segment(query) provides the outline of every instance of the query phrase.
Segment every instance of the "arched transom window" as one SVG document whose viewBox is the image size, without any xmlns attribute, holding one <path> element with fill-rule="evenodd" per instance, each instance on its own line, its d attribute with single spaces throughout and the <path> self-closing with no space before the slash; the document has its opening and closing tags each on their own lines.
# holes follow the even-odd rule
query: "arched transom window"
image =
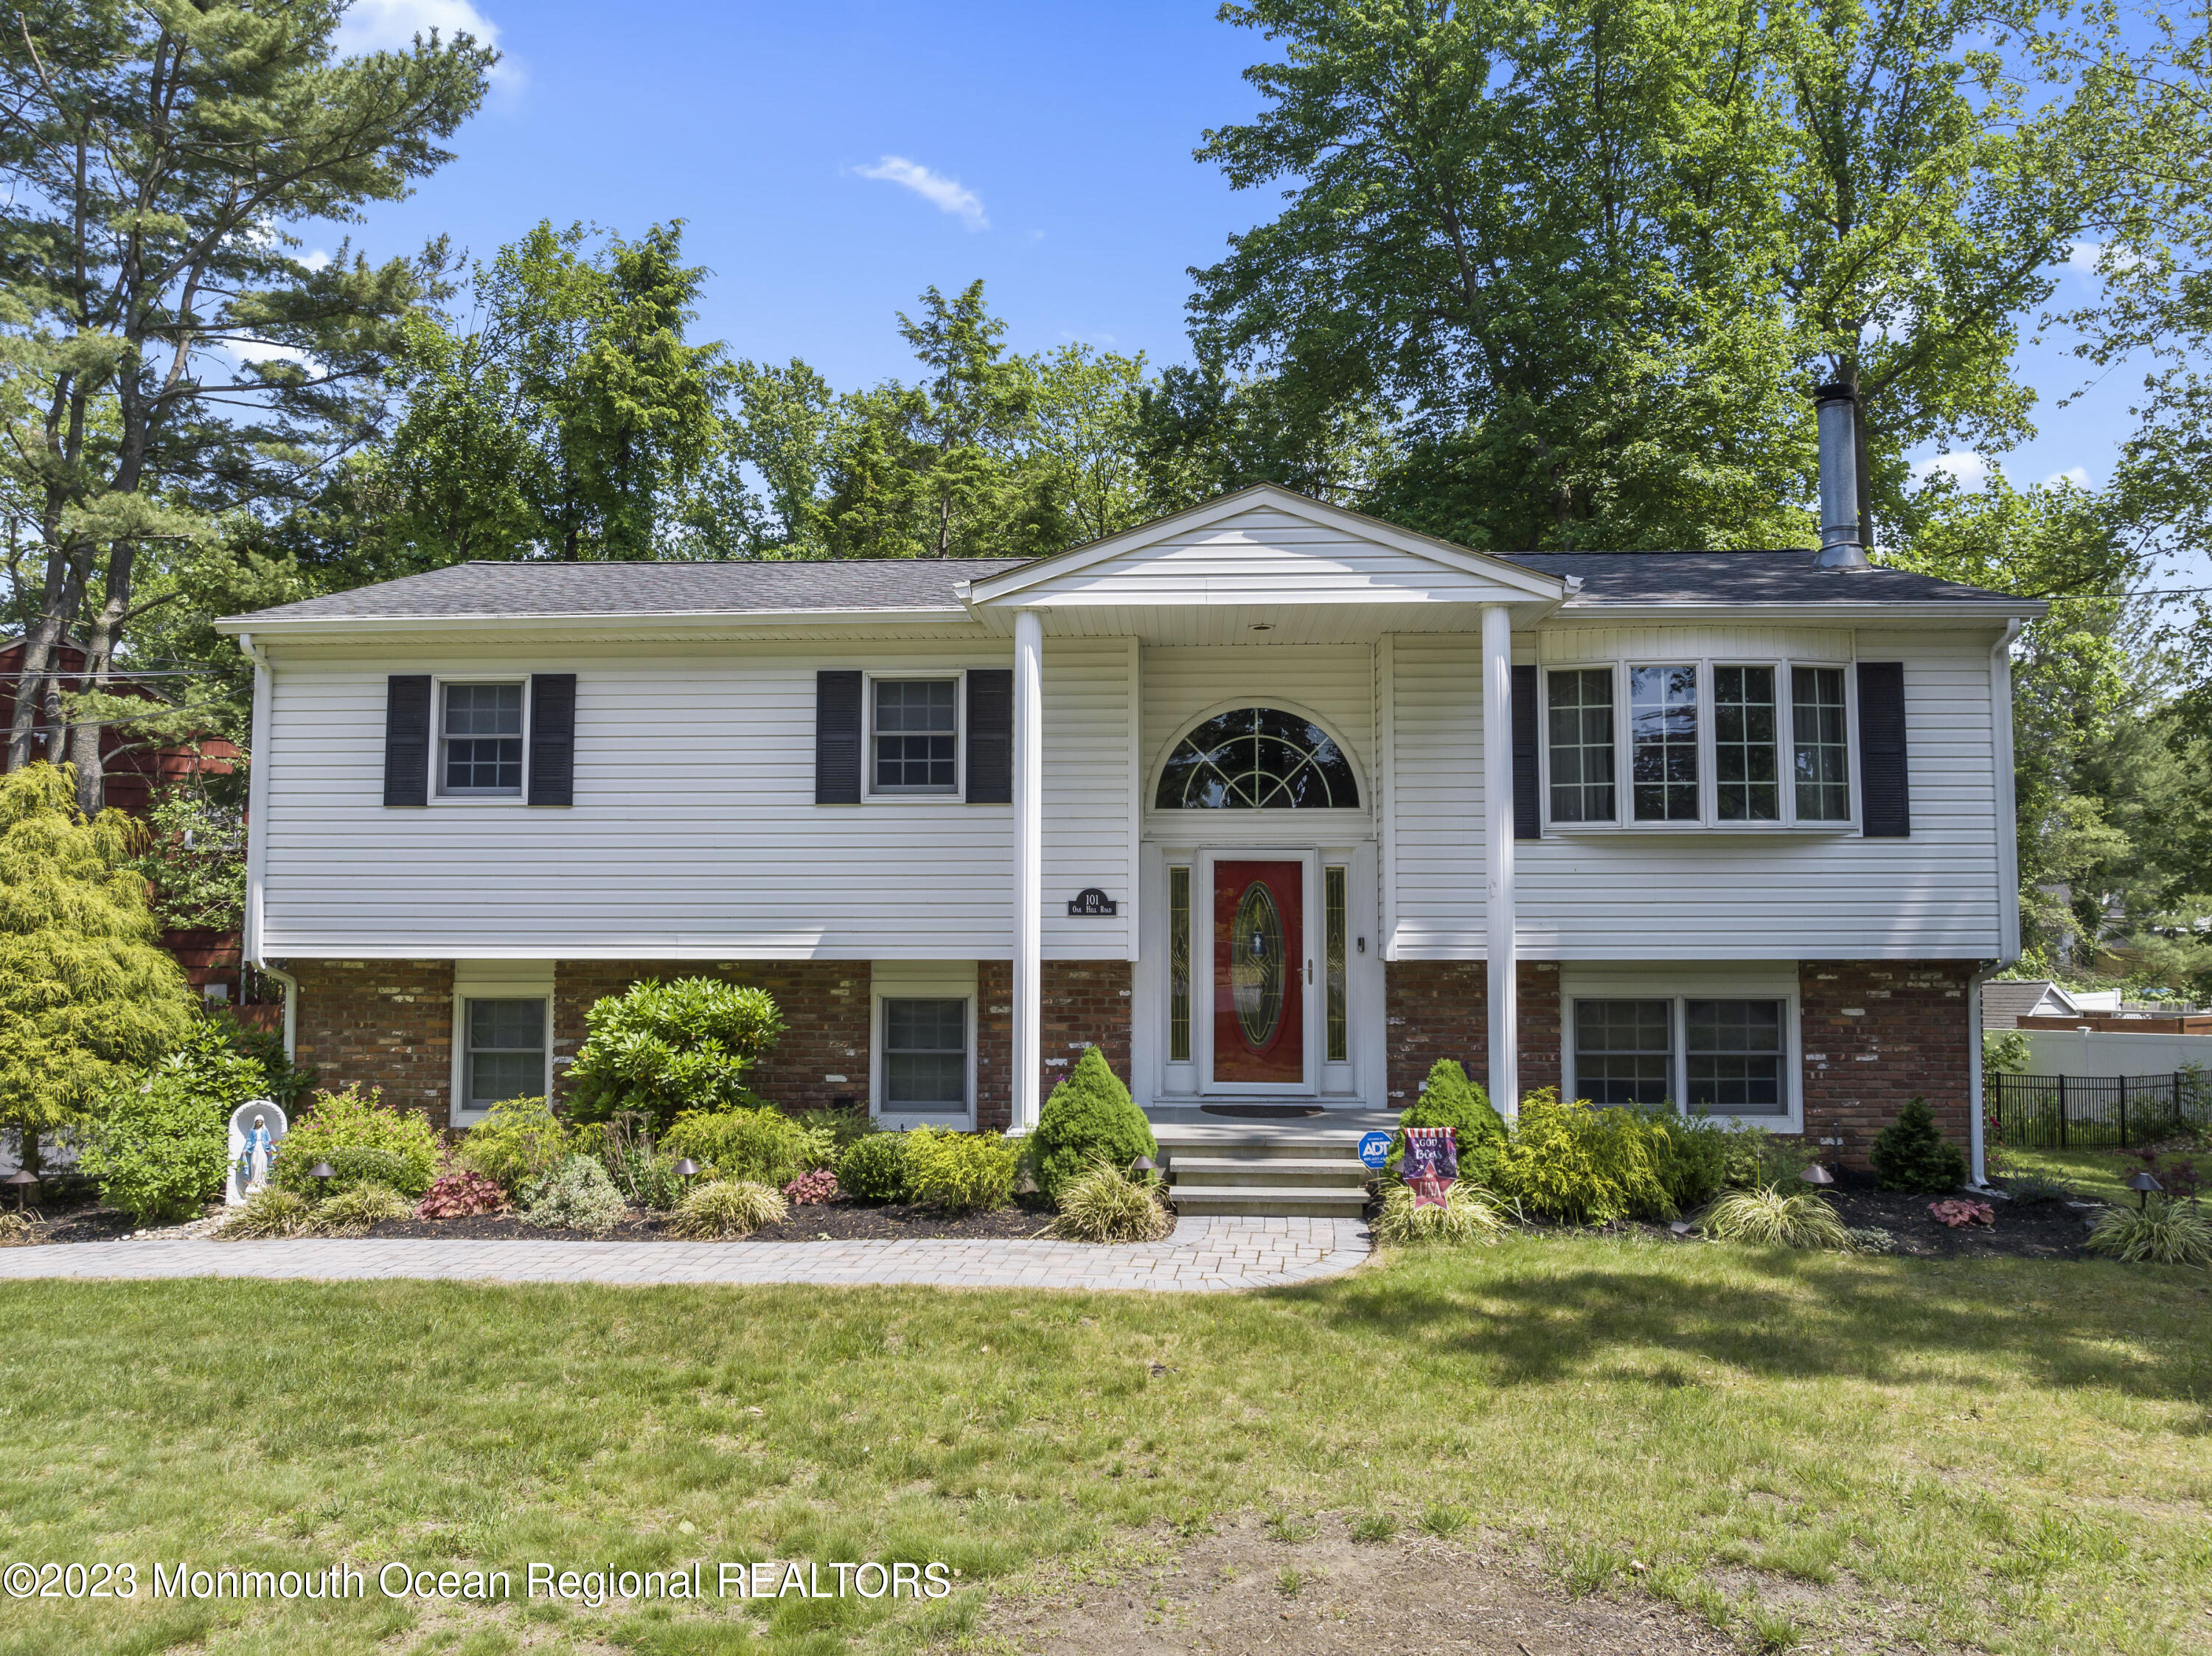
<svg viewBox="0 0 2212 1656">
<path fill-rule="evenodd" d="M 1358 787 L 1351 764 L 1336 742 L 1310 719 L 1276 709 L 1255 707 L 1220 713 L 1194 728 L 1176 746 L 1162 773 L 1154 804 L 1157 809 L 1344 809 L 1359 806 Z"/>
</svg>

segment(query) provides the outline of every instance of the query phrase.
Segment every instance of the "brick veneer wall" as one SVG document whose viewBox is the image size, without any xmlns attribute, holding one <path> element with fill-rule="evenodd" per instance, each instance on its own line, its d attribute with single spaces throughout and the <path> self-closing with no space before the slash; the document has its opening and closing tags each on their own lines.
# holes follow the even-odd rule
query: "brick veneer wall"
<svg viewBox="0 0 2212 1656">
<path fill-rule="evenodd" d="M 289 961 L 300 991 L 295 1021 L 295 1062 L 316 1070 L 316 1088 L 337 1091 L 349 1085 L 380 1088 L 385 1104 L 423 1112 L 440 1127 L 449 1125 L 453 974 L 451 962 L 442 961 Z"/>
<path fill-rule="evenodd" d="M 1487 1089 L 1488 1065 L 1487 967 L 1482 962 L 1395 961 L 1385 966 L 1389 1107 L 1404 1108 L 1416 1097 L 1435 1062 L 1456 1059 L 1471 1079 Z M 1517 963 L 1516 988 L 1519 1005 L 1517 1069 L 1522 1092 L 1560 1085 L 1560 978 L 1556 962 L 1523 961 Z"/>
<path fill-rule="evenodd" d="M 1967 1001 L 1973 967 L 1964 961 L 1807 961 L 1799 968 L 1805 1120 L 1808 1134 L 1826 1137 L 1841 1122 L 1845 1162 L 1864 1168 L 1874 1135 L 1893 1119 L 1900 1106 L 1916 1093 L 1926 1098 L 1943 1133 L 1963 1148 L 1970 1143 L 1971 1027 Z"/>
<path fill-rule="evenodd" d="M 586 1037 L 585 1013 L 594 1002 L 641 980 L 702 975 L 765 990 L 774 996 L 786 1022 L 785 1032 L 748 1079 L 763 1097 L 788 1108 L 828 1108 L 840 1097 L 849 1097 L 865 1111 L 869 1094 L 871 968 L 869 962 L 701 962 L 563 961 L 555 963 L 554 1050 L 556 1094 L 566 1095 L 565 1071 Z"/>
<path fill-rule="evenodd" d="M 978 961 L 978 1012 L 976 1089 L 976 1124 L 979 1129 L 1005 1130 L 1012 1122 L 1012 962 L 1005 961 Z"/>
<path fill-rule="evenodd" d="M 1097 1046 L 1116 1075 L 1126 1083 L 1130 1079 L 1133 1003 L 1133 965 L 1126 961 L 1048 961 L 1041 964 L 1042 1099 L 1066 1076 L 1086 1046 Z M 1008 961 L 979 961 L 978 1128 L 1006 1128 L 1012 1121 L 1012 967 Z"/>
</svg>

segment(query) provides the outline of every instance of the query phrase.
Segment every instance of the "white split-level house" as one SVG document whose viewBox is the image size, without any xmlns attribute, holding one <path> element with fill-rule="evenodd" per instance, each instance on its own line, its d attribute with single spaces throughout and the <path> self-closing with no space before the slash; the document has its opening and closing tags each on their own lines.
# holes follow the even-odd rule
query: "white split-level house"
<svg viewBox="0 0 2212 1656">
<path fill-rule="evenodd" d="M 1923 1093 L 1963 1143 L 1978 1141 L 1978 984 L 2017 951 L 2008 646 L 2036 604 L 1881 567 L 1828 567 L 1811 551 L 1489 556 L 1265 485 L 1043 560 L 667 563 L 474 562 L 225 621 L 256 666 L 247 953 L 291 986 L 289 1020 L 299 1060 L 464 1127 L 497 1098 L 559 1089 L 592 1001 L 645 975 L 718 974 L 775 992 L 791 1024 L 757 1080 L 776 1102 L 865 1107 L 886 1123 L 1025 1127 L 1079 1050 L 1095 1043 L 1163 1124 L 1294 1113 L 1322 1127 L 1369 1125 L 1413 1098 L 1436 1059 L 1456 1058 L 1504 1103 L 1541 1085 L 1601 1102 L 1659 1102 L 1844 1141 L 1850 1160 L 1906 1095 Z"/>
</svg>

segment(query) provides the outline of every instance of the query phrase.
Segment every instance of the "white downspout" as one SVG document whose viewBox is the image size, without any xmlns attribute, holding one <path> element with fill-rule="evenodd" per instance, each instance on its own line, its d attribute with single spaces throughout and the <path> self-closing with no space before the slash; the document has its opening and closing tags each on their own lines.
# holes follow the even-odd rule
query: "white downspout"
<svg viewBox="0 0 2212 1656">
<path fill-rule="evenodd" d="M 1517 1119 L 1517 968 L 1514 873 L 1515 828 L 1511 709 L 1511 616 L 1505 604 L 1486 604 L 1482 610 L 1484 767 L 1487 1010 L 1489 1025 L 1489 1095 L 1494 1107 L 1507 1121 Z"/>
<path fill-rule="evenodd" d="M 1042 616 L 1039 610 L 1023 609 L 1015 615 L 1013 780 L 1015 862 L 1012 895 L 1015 923 L 1013 942 L 1011 1132 L 1027 1134 L 1036 1125 L 1042 1101 L 1041 957 L 1042 942 Z"/>
<path fill-rule="evenodd" d="M 254 666 L 254 688 L 249 741 L 249 788 L 247 814 L 246 895 L 241 937 L 243 956 L 258 970 L 280 982 L 285 992 L 283 1026 L 284 1054 L 289 1062 L 295 1056 L 298 983 L 290 974 L 270 966 L 263 954 L 266 852 L 268 778 L 265 762 L 272 719 L 273 668 L 265 652 L 255 646 L 250 633 L 240 633 L 237 643 Z"/>
<path fill-rule="evenodd" d="M 2020 619 L 2013 618 L 1992 649 L 1990 675 L 1993 743 L 1993 792 L 1998 808 L 1994 813 L 1998 832 L 1996 861 L 1997 872 L 1998 958 L 1980 965 L 1970 979 L 1969 1036 L 1971 1135 L 1971 1181 L 1976 1187 L 1987 1187 L 1985 1103 L 1987 1083 L 1984 1059 L 1983 986 L 1993 974 L 2017 960 L 2021 951 L 2014 726 L 2009 650 L 2023 628 Z"/>
</svg>

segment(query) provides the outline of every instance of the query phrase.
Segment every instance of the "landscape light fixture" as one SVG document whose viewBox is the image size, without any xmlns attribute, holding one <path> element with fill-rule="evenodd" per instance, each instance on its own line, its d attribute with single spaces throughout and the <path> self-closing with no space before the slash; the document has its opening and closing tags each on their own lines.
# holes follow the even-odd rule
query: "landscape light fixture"
<svg viewBox="0 0 2212 1656">
<path fill-rule="evenodd" d="M 18 1192 L 18 1212 L 24 1211 L 29 1187 L 40 1182 L 38 1176 L 25 1169 L 20 1169 L 9 1175 L 3 1182 L 16 1188 Z"/>
<path fill-rule="evenodd" d="M 2154 1192 L 2163 1192 L 2163 1185 L 2148 1170 L 2141 1170 L 2131 1175 L 2127 1181 L 2127 1187 L 2137 1192 L 2139 1210 L 2147 1206 L 2148 1194 Z"/>
<path fill-rule="evenodd" d="M 310 1170 L 310 1176 L 319 1180 L 327 1180 L 336 1176 L 336 1170 L 327 1161 L 319 1161 Z"/>
<path fill-rule="evenodd" d="M 1835 1182 L 1834 1175 L 1821 1162 L 1815 1161 L 1801 1172 L 1799 1177 L 1802 1181 L 1817 1187 L 1832 1186 Z"/>
<path fill-rule="evenodd" d="M 687 1156 L 678 1162 L 673 1170 L 678 1176 L 687 1180 L 696 1176 L 700 1170 L 698 1164 Z"/>
</svg>

